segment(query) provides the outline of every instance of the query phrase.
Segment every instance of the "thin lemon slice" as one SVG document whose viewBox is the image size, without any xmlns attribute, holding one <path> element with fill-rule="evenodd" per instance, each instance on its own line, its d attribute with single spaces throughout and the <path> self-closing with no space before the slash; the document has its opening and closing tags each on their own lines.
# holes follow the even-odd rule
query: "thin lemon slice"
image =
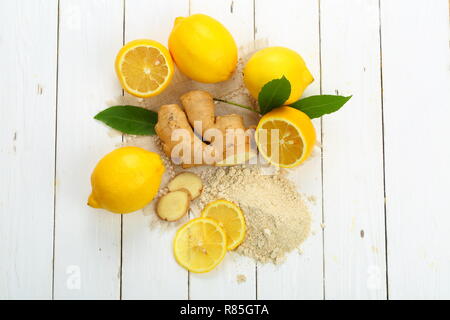
<svg viewBox="0 0 450 320">
<path fill-rule="evenodd" d="M 264 115 L 259 122 L 255 134 L 255 138 L 258 149 L 264 158 L 271 163 L 277 166 L 288 168 L 296 167 L 306 160 L 311 155 L 316 139 L 315 129 L 310 118 L 303 112 L 287 106 L 283 106 L 275 109 Z"/>
<path fill-rule="evenodd" d="M 162 92 L 168 85 L 173 77 L 174 69 L 173 61 L 167 48 L 158 42 L 151 40 L 135 40 L 128 43 L 120 50 L 116 58 L 115 65 L 116 72 L 123 88 L 129 93 L 135 96 L 144 98 L 154 96 Z"/>
<path fill-rule="evenodd" d="M 217 200 L 210 203 L 203 209 L 201 216 L 204 217 L 214 219 L 225 231 L 227 238 L 227 250 L 232 250 L 241 244 L 245 237 L 246 229 L 246 225 L 244 216 L 240 208 L 235 204 L 229 201 L 221 199 L 222 200 Z"/>
<path fill-rule="evenodd" d="M 173 245 L 175 258 L 178 263 L 189 271 L 197 273 L 202 273 L 210 271 L 216 267 L 224 258 L 226 251 L 226 236 L 225 231 L 221 228 L 217 222 L 211 219 L 202 217 L 191 220 L 180 228 L 177 232 L 175 236 Z"/>
</svg>

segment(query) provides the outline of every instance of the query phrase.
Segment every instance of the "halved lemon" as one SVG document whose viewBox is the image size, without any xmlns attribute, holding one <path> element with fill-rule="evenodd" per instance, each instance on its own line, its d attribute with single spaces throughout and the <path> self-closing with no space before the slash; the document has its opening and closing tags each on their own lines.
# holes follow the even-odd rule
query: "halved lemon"
<svg viewBox="0 0 450 320">
<path fill-rule="evenodd" d="M 226 245 L 226 235 L 224 229 L 213 219 L 201 217 L 191 220 L 180 228 L 177 232 L 175 236 L 173 245 L 175 258 L 178 263 L 189 271 L 197 273 L 202 273 L 210 271 L 216 267 L 223 259 L 227 250 Z"/>
<path fill-rule="evenodd" d="M 290 168 L 298 166 L 303 162 L 311 155 L 316 139 L 315 129 L 310 118 L 303 112 L 291 107 L 286 106 L 282 106 L 271 111 L 264 115 L 259 122 L 255 134 L 255 138 L 258 149 L 264 158 L 272 164 L 281 167 Z"/>
<path fill-rule="evenodd" d="M 174 69 L 174 64 L 168 49 L 158 42 L 151 40 L 142 39 L 129 42 L 120 50 L 116 58 L 115 65 L 116 73 L 123 88 L 129 93 L 135 96 L 144 98 L 154 96 L 162 92 L 168 85 L 173 77 Z"/>
<path fill-rule="evenodd" d="M 227 250 L 232 250 L 241 244 L 245 237 L 246 229 L 246 225 L 244 216 L 240 208 L 235 204 L 226 200 L 221 199 L 212 202 L 205 206 L 202 212 L 201 216 L 213 219 L 224 229 L 227 237 Z"/>
</svg>

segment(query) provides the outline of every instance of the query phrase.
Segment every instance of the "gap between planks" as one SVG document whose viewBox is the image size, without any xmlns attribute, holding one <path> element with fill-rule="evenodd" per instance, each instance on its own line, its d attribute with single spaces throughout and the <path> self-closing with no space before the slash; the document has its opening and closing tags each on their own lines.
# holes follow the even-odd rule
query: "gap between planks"
<svg viewBox="0 0 450 320">
<path fill-rule="evenodd" d="M 322 225 L 325 225 L 324 214 L 324 194 L 323 163 L 323 119 L 321 116 L 320 121 L 320 137 L 321 161 L 321 221 Z M 322 94 L 322 50 L 321 27 L 321 0 L 318 0 L 318 23 L 319 45 L 319 93 Z M 321 228 L 322 236 L 322 298 L 324 301 L 326 297 L 325 274 L 325 228 Z"/>
<path fill-rule="evenodd" d="M 385 243 L 385 262 L 386 284 L 386 299 L 389 300 L 389 288 L 388 255 L 388 247 L 387 224 L 386 196 L 386 182 L 385 175 L 386 177 L 385 162 L 385 139 L 384 116 L 384 106 L 383 83 L 383 73 L 382 42 L 381 9 L 381 0 L 378 0 L 378 10 L 379 32 L 379 45 L 380 67 L 380 89 L 381 98 L 380 96 L 381 108 L 381 118 L 382 140 L 382 156 L 383 162 L 382 166 L 383 170 L 383 184 L 384 206 L 384 213 Z"/>
<path fill-rule="evenodd" d="M 58 104 L 59 68 L 59 53 L 60 31 L 60 0 L 57 0 L 57 8 L 56 17 L 57 21 L 56 40 L 56 69 L 55 102 L 55 130 L 54 151 L 55 151 L 54 158 L 54 182 L 53 191 L 54 189 L 53 198 L 53 226 L 52 263 L 52 274 L 51 295 L 51 299 L 54 300 L 55 276 L 55 259 L 56 225 L 56 194 L 57 162 L 57 151 L 58 117 Z"/>
<path fill-rule="evenodd" d="M 119 300 L 123 300 L 123 289 L 122 291 L 123 285 L 123 215 L 121 215 L 120 218 L 120 261 L 119 282 Z M 126 17 L 126 0 L 122 0 L 122 8 L 123 12 L 122 25 L 122 45 L 125 45 L 125 39 Z M 124 134 L 122 134 L 121 139 L 122 139 L 122 143 L 124 142 L 125 138 Z M 121 91 L 121 95 L 124 96 L 125 92 L 123 88 Z"/>
</svg>

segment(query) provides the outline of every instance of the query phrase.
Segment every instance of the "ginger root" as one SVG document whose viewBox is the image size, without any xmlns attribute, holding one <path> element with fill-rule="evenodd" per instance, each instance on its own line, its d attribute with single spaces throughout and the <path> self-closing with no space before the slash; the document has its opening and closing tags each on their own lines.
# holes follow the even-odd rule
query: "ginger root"
<svg viewBox="0 0 450 320">
<path fill-rule="evenodd" d="M 182 172 L 176 176 L 169 182 L 167 186 L 169 191 L 186 190 L 190 193 L 191 200 L 196 199 L 200 195 L 203 188 L 203 183 L 199 176 L 191 172 Z"/>
<path fill-rule="evenodd" d="M 162 142 L 162 147 L 167 156 L 169 156 L 174 163 L 179 164 L 183 164 L 184 167 L 188 167 L 194 165 L 195 161 L 194 155 L 203 154 L 203 151 L 206 146 L 194 133 L 187 120 L 185 112 L 176 104 L 162 105 L 158 112 L 158 121 L 155 126 L 155 130 Z M 181 150 L 177 153 L 171 151 L 176 147 L 179 140 L 181 140 L 182 146 Z M 173 132 L 180 132 L 180 137 L 173 136 Z M 190 152 L 188 155 L 186 151 Z"/>
<path fill-rule="evenodd" d="M 255 148 L 252 147 L 251 139 L 253 135 L 251 130 L 245 128 L 242 116 L 235 114 L 231 114 L 223 116 L 215 116 L 215 104 L 212 96 L 207 91 L 195 90 L 184 94 L 180 98 L 184 111 L 177 105 L 162 105 L 158 113 L 158 122 L 155 129 L 162 142 L 164 152 L 177 164 L 182 164 L 184 168 L 196 165 L 211 164 L 219 166 L 240 164 L 248 160 L 256 154 Z"/>
<path fill-rule="evenodd" d="M 188 190 L 181 189 L 179 190 L 170 192 L 161 197 L 158 202 L 156 206 L 156 212 L 161 219 L 168 221 L 174 221 L 178 220 L 184 216 L 188 211 L 190 204 L 191 198 Z"/>
</svg>

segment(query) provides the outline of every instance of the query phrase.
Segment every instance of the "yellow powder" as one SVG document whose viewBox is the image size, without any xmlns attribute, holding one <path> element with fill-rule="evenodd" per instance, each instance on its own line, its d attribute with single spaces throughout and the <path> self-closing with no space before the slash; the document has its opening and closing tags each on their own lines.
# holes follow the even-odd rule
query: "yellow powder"
<svg viewBox="0 0 450 320">
<path fill-rule="evenodd" d="M 210 168 L 202 172 L 201 176 L 205 186 L 199 201 L 200 208 L 212 201 L 222 198 L 236 203 L 244 211 L 247 227 L 247 232 L 245 240 L 237 249 L 237 253 L 250 257 L 262 263 L 272 262 L 276 264 L 283 262 L 287 253 L 297 248 L 309 236 L 311 220 L 307 207 L 293 184 L 281 173 L 270 175 L 263 174 L 257 166 L 239 166 L 228 168 Z"/>
</svg>

